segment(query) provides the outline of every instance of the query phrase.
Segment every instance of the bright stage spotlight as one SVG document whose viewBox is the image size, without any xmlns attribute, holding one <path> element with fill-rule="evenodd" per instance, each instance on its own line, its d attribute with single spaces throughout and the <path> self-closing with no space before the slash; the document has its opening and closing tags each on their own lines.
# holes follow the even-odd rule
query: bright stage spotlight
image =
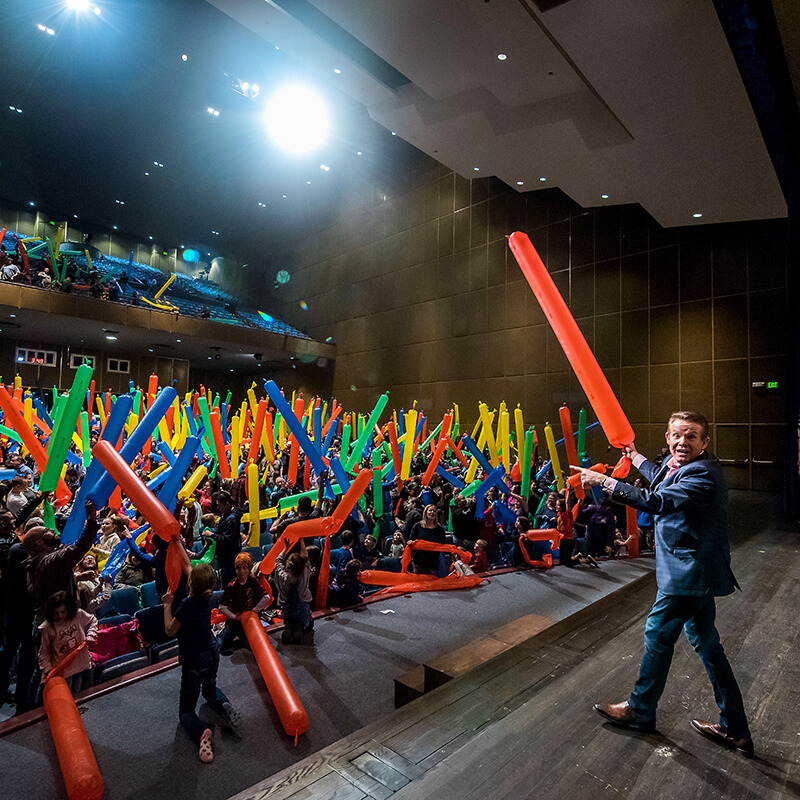
<svg viewBox="0 0 800 800">
<path fill-rule="evenodd" d="M 85 11 L 89 9 L 90 5 L 89 0 L 68 0 L 68 6 L 76 11 Z"/>
<path fill-rule="evenodd" d="M 328 117 L 326 108 L 321 99 L 312 91 L 302 86 L 288 86 L 278 91 L 269 101 L 265 117 L 268 131 L 274 140 L 285 149 L 298 154 L 313 150 L 323 142 L 328 132 Z"/>
</svg>

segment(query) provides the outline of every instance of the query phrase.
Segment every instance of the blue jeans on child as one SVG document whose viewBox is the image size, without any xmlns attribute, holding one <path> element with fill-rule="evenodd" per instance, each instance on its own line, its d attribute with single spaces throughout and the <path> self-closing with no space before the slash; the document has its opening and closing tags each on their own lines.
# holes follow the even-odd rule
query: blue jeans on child
<svg viewBox="0 0 800 800">
<path fill-rule="evenodd" d="M 646 622 L 645 635 L 645 652 L 640 669 L 640 674 L 629 701 L 642 723 L 655 725 L 657 704 L 665 685 L 671 662 L 675 644 L 683 629 L 688 640 L 700 657 L 711 681 L 716 702 L 720 710 L 720 726 L 734 738 L 750 736 L 741 693 L 715 627 L 715 601 L 713 596 L 686 596 L 668 595 L 659 591 Z"/>
</svg>

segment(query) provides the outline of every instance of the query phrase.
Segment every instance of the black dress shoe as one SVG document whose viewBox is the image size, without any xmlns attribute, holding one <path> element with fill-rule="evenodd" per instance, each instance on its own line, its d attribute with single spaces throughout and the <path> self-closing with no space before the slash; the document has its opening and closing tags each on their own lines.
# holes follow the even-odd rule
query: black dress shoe
<svg viewBox="0 0 800 800">
<path fill-rule="evenodd" d="M 719 724 L 710 723 L 702 720 L 694 719 L 691 722 L 692 727 L 703 736 L 725 747 L 732 749 L 748 758 L 754 757 L 754 747 L 752 739 L 748 737 L 735 738 L 721 728 Z"/>
<path fill-rule="evenodd" d="M 653 723 L 642 721 L 631 706 L 627 700 L 617 704 L 603 703 L 595 704 L 594 709 L 608 721 L 617 726 L 633 730 L 644 732 L 652 732 L 656 729 Z"/>
</svg>

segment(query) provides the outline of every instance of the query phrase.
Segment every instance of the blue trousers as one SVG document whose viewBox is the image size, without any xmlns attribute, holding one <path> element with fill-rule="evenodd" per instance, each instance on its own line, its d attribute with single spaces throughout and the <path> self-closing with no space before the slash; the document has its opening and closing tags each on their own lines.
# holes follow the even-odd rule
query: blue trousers
<svg viewBox="0 0 800 800">
<path fill-rule="evenodd" d="M 686 596 L 668 595 L 659 591 L 646 623 L 645 634 L 645 651 L 640 670 L 640 674 L 629 700 L 630 704 L 643 723 L 655 725 L 657 704 L 664 689 L 675 646 L 682 628 L 688 640 L 700 657 L 711 681 L 716 702 L 720 710 L 720 727 L 735 738 L 750 736 L 741 693 L 715 627 L 716 610 L 714 596 Z"/>
<path fill-rule="evenodd" d="M 223 703 L 227 702 L 227 698 L 216 685 L 216 679 L 219 662 L 219 651 L 215 648 L 212 650 L 181 661 L 181 678 L 179 714 L 181 724 L 195 744 L 199 744 L 203 732 L 208 726 L 203 723 L 196 714 L 196 705 L 201 693 L 212 709 L 219 714 L 223 714 Z"/>
</svg>

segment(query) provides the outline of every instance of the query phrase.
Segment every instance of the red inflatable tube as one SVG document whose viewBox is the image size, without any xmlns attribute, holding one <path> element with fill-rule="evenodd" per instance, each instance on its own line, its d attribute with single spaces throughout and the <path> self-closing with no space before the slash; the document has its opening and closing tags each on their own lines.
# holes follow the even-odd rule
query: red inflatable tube
<svg viewBox="0 0 800 800">
<path fill-rule="evenodd" d="M 277 558 L 284 546 L 287 539 L 291 545 L 303 538 L 322 536 L 326 537 L 337 532 L 353 507 L 372 479 L 372 470 L 361 470 L 347 491 L 343 496 L 333 515 L 328 517 L 302 520 L 291 524 L 273 545 L 261 562 L 259 570 L 261 574 L 268 575 L 274 570 Z"/>
<path fill-rule="evenodd" d="M 262 436 L 265 422 L 268 403 L 266 399 L 262 399 L 258 403 L 254 426 L 254 430 L 247 459 L 247 463 L 257 460 L 258 451 L 261 444 Z"/>
<path fill-rule="evenodd" d="M 395 474 L 398 480 L 398 487 L 401 482 L 399 477 L 401 472 L 401 459 L 396 426 L 393 420 L 388 423 L 388 431 L 393 463 Z"/>
<path fill-rule="evenodd" d="M 631 506 L 626 506 L 626 525 L 628 541 L 628 557 L 634 558 L 639 556 L 639 542 L 638 527 L 637 510 Z"/>
<path fill-rule="evenodd" d="M 550 549 L 554 551 L 558 549 L 561 537 L 557 529 L 531 529 L 522 535 L 523 537 L 528 539 L 528 541 L 551 541 L 551 547 Z"/>
<path fill-rule="evenodd" d="M 542 560 L 535 560 L 531 559 L 523 543 L 525 537 L 523 534 L 519 539 L 519 545 L 525 562 L 530 566 L 544 568 L 551 568 L 553 565 L 552 555 L 549 553 L 545 553 L 542 558 Z"/>
<path fill-rule="evenodd" d="M 304 733 L 309 727 L 308 716 L 291 683 L 257 615 L 252 611 L 246 611 L 241 614 L 240 620 L 249 643 L 286 734 L 294 737 L 296 745 L 298 736 Z"/>
<path fill-rule="evenodd" d="M 326 536 L 319 569 L 315 600 L 315 609 L 319 610 L 327 607 L 327 598 L 328 586 L 330 575 L 330 557 L 331 541 L 330 536 Z"/>
<path fill-rule="evenodd" d="M 488 584 L 489 579 L 476 575 L 450 575 L 443 578 L 436 578 L 431 581 L 420 581 L 421 576 L 414 576 L 415 580 L 407 583 L 390 586 L 375 593 L 375 596 L 389 594 L 405 594 L 414 592 L 467 589 L 474 588 L 481 585 L 485 580 Z"/>
<path fill-rule="evenodd" d="M 48 719 L 66 790 L 69 800 L 100 800 L 104 792 L 104 783 L 78 709 L 64 678 L 59 676 L 54 676 L 45 683 L 43 696 L 44 706 Z"/>
<path fill-rule="evenodd" d="M 610 443 L 617 448 L 634 442 L 634 432 L 596 359 L 540 257 L 525 233 L 515 232 L 509 238 L 509 245 L 565 353 Z"/>
<path fill-rule="evenodd" d="M 409 573 L 401 573 L 377 570 L 365 570 L 360 573 L 359 581 L 364 584 L 381 586 L 389 586 L 407 583 L 409 579 Z M 432 575 L 418 574 L 413 575 L 415 582 L 428 582 L 440 580 L 438 577 Z"/>
<path fill-rule="evenodd" d="M 292 434 L 291 439 L 290 456 L 287 480 L 292 487 L 297 484 L 297 472 L 298 468 L 300 447 L 299 442 L 296 437 Z M 295 401 L 294 412 L 295 416 L 300 424 L 302 425 L 304 406 L 302 398 L 298 397 Z"/>
<path fill-rule="evenodd" d="M 44 471 L 48 460 L 44 448 L 32 429 L 26 422 L 22 413 L 17 407 L 13 399 L 4 386 L 0 383 L 0 406 L 4 413 L 6 426 L 15 430 L 20 437 L 23 443 L 35 460 L 41 475 Z M 56 506 L 66 505 L 72 496 L 63 479 L 59 478 L 56 490 Z"/>
<path fill-rule="evenodd" d="M 403 553 L 401 568 L 401 573 L 406 573 L 411 562 L 412 551 L 416 549 L 427 551 L 441 552 L 445 552 L 460 556 L 463 561 L 468 565 L 472 560 L 472 554 L 468 551 L 451 544 L 439 544 L 417 539 L 407 543 Z"/>
<path fill-rule="evenodd" d="M 230 467 L 220 425 L 219 410 L 215 409 L 209 412 L 209 419 L 211 424 L 213 440 L 218 462 L 220 475 L 224 479 L 231 478 Z"/>
<path fill-rule="evenodd" d="M 568 464 L 576 466 L 580 464 L 573 432 L 569 408 L 564 404 L 559 409 L 560 420 L 564 439 L 564 443 L 567 455 Z M 585 492 L 580 481 L 574 487 L 575 495 L 579 500 L 585 497 Z"/>
<path fill-rule="evenodd" d="M 574 488 L 581 485 L 581 474 L 578 472 L 571 475 L 567 479 L 567 483 Z M 609 470 L 609 466 L 606 464 L 599 463 L 587 468 L 592 471 L 604 474 Z"/>
<path fill-rule="evenodd" d="M 422 479 L 422 485 L 428 486 L 435 472 L 435 469 L 448 444 L 449 440 L 448 436 L 452 419 L 452 415 L 448 413 L 444 415 L 442 427 L 438 442 L 434 451 L 431 459 Z"/>
<path fill-rule="evenodd" d="M 104 440 L 98 440 L 91 453 L 96 457 L 111 476 L 125 492 L 133 504 L 149 523 L 153 531 L 162 539 L 169 542 L 176 538 L 180 532 L 180 524 L 175 518 L 138 477 L 110 443 Z"/>
</svg>

